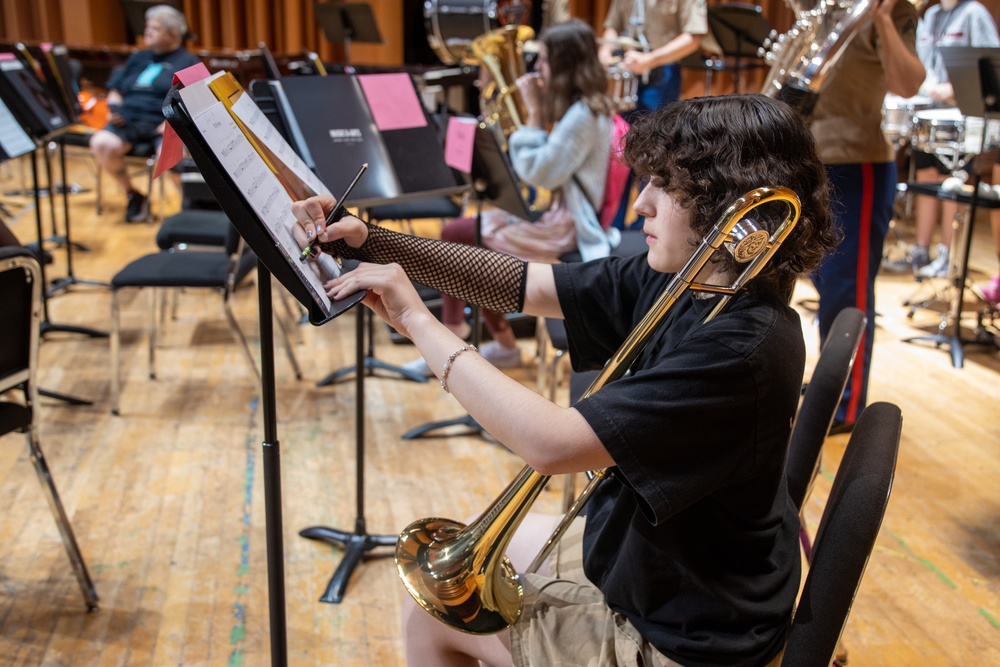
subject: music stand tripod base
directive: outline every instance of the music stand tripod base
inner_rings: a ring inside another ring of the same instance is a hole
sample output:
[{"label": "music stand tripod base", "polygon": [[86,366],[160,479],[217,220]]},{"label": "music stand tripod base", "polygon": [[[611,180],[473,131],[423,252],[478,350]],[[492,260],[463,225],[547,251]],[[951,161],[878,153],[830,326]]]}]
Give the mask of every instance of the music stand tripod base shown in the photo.
[{"label": "music stand tripod base", "polygon": [[318,526],[302,529],[299,534],[303,537],[326,542],[333,545],[342,545],[345,550],[343,558],[332,576],[319,600],[328,603],[340,603],[343,599],[345,590],[351,575],[366,553],[378,547],[395,547],[398,537],[387,535],[367,535],[361,523],[354,534],[324,526]]}]

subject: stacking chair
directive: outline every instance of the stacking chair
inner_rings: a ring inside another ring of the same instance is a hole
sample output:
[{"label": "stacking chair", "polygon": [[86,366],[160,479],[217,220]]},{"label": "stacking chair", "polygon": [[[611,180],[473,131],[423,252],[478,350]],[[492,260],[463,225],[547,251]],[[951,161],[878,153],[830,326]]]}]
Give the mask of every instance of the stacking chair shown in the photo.
[{"label": "stacking chair", "polygon": [[[800,513],[818,471],[821,452],[852,367],[855,356],[866,321],[865,314],[857,308],[849,307],[838,313],[824,344],[798,410],[790,437],[786,473],[789,494]],[[802,543],[807,559],[810,552],[810,545],[803,518]]]},{"label": "stacking chair", "polygon": [[782,664],[798,667],[830,667],[882,523],[892,486],[902,428],[902,417],[898,406],[885,402],[869,404],[857,420],[838,470],[817,531],[810,566],[795,610]]},{"label": "stacking chair", "polygon": [[[112,307],[112,328],[110,337],[112,361],[112,414],[119,415],[120,399],[120,323],[119,294],[123,288],[206,288],[217,290],[222,296],[224,314],[234,336],[240,345],[259,384],[260,374],[246,338],[230,308],[230,298],[235,287],[256,265],[256,256],[246,250],[243,241],[231,223],[226,236],[224,249],[200,251],[163,251],[146,255],[131,262],[111,279]],[[159,304],[153,289],[149,340],[149,377],[155,379],[155,351]],[[292,356],[292,362],[298,375],[298,368]]]},{"label": "stacking chair", "polygon": [[98,597],[40,446],[38,430],[38,394],[36,371],[38,362],[39,330],[42,313],[42,292],[41,274],[37,259],[27,248],[21,247],[0,248],[0,301],[3,305],[5,321],[0,340],[0,394],[18,388],[24,391],[24,403],[7,400],[0,401],[0,436],[16,430],[26,434],[32,461],[55,519],[88,610],[95,610],[98,606]]}]

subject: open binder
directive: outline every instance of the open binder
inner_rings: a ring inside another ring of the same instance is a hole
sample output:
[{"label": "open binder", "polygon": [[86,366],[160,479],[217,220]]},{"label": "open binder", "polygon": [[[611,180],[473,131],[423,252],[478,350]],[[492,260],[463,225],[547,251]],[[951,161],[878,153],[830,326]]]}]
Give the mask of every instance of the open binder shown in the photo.
[{"label": "open binder", "polygon": [[308,311],[310,323],[319,325],[349,309],[363,299],[364,291],[335,302],[328,298],[322,285],[327,276],[322,276],[316,263],[300,260],[301,247],[291,232],[295,221],[289,209],[293,201],[330,190],[310,171],[231,74],[224,72],[187,86],[175,85],[166,97],[163,112],[169,124],[184,143],[223,210],[261,262]]}]

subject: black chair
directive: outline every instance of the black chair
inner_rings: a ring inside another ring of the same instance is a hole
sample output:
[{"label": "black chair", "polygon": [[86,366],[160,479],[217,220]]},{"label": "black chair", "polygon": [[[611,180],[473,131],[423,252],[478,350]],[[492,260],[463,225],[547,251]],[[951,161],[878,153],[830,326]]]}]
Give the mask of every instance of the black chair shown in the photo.
[{"label": "black chair", "polygon": [[[855,356],[866,322],[865,314],[857,308],[849,307],[838,313],[824,344],[798,410],[790,437],[786,472],[789,494],[797,509],[801,511],[818,471],[821,452],[853,365]],[[807,559],[810,553],[810,545],[803,518],[802,543]]]},{"label": "black chair", "polygon": [[887,507],[895,470],[903,418],[897,405],[882,402],[869,405],[857,420],[835,478],[816,534],[810,566],[795,610],[782,664],[800,667],[830,667],[873,548]]},{"label": "black chair", "polygon": [[42,285],[40,268],[34,254],[25,247],[0,247],[0,301],[3,305],[5,321],[0,348],[0,395],[16,388],[24,392],[24,402],[0,400],[0,436],[16,430],[26,434],[31,458],[53,514],[88,610],[95,610],[98,606],[98,597],[40,446],[38,430],[38,391],[36,379],[41,316]]},{"label": "black chair", "polygon": [[[240,344],[258,383],[260,375],[257,364],[244,334],[230,308],[230,298],[235,288],[256,266],[256,256],[247,250],[235,227],[230,224],[223,249],[200,251],[163,251],[146,255],[131,262],[115,275],[111,280],[112,308],[111,353],[112,357],[112,414],[119,415],[120,401],[120,322],[119,293],[123,288],[207,288],[217,290],[222,296],[224,314],[234,336]],[[149,339],[149,377],[155,379],[155,352],[158,317],[157,312],[163,305],[158,303],[154,289],[151,312],[152,318]],[[302,376],[293,356],[289,356],[298,377]]]}]

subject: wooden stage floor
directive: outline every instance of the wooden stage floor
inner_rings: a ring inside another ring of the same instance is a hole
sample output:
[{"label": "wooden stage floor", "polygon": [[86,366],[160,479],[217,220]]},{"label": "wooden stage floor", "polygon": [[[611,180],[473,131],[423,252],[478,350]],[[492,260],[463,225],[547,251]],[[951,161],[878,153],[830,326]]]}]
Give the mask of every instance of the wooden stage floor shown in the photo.
[{"label": "wooden stage floor", "polygon": [[[124,390],[120,417],[110,414],[110,354],[108,340],[58,332],[46,336],[41,348],[40,387],[88,399],[94,404],[76,407],[47,397],[41,401],[41,442],[102,601],[98,612],[87,614],[21,437],[8,435],[0,453],[0,574],[0,665],[186,665],[266,665],[270,658],[260,396],[245,360],[229,334],[217,295],[189,291],[178,295],[178,315],[162,328],[156,381],[147,377],[146,344],[149,302],[146,293],[128,293],[122,298]],[[878,282],[879,321],[869,400],[893,401],[902,408],[904,427],[893,496],[844,638],[852,667],[1000,665],[1000,358],[995,351],[969,345],[964,369],[953,368],[947,350],[903,342],[904,338],[936,331],[942,309],[919,309],[910,320],[902,302],[920,289],[911,277],[886,274]],[[376,549],[354,572],[341,605],[317,601],[343,552],[298,536],[298,530],[315,525],[356,529],[354,379],[319,389],[317,380],[355,362],[355,316],[351,313],[322,327],[300,326],[294,346],[306,377],[297,382],[283,354],[276,357],[278,432],[281,451],[288,662],[294,665],[403,665],[399,611],[405,594],[388,549]],[[419,384],[384,372],[365,381],[365,521],[369,533],[394,535],[414,519],[427,516],[466,517],[482,511],[522,466],[504,447],[480,437],[457,434],[404,442],[402,434],[420,424],[464,415],[461,406],[434,382]],[[132,258],[154,250],[155,225],[122,223],[124,200],[105,178],[105,214],[95,214],[93,190],[71,195],[72,238],[91,250],[72,254],[75,278],[106,281]],[[108,290],[80,284],[50,299],[51,322],[106,330],[111,326]],[[805,511],[814,529],[848,436],[829,437],[820,478]],[[987,221],[976,224],[971,263],[976,281],[982,283],[997,270]],[[24,241],[35,241],[35,211],[26,197],[2,195],[13,229]],[[233,306],[259,357],[256,289],[252,280],[237,292]],[[383,325],[376,326],[375,356],[394,365],[414,358],[413,346],[392,344]],[[804,282],[796,293],[812,364],[816,359],[817,335],[808,307],[813,288]],[[92,190],[95,176],[90,158],[74,152],[70,160],[72,181]],[[22,164],[0,167],[0,193],[24,188]],[[50,245],[49,279],[67,275],[65,249]],[[562,482],[555,479],[536,508],[557,511]],[[536,369],[528,364],[511,375],[535,387]],[[171,183],[160,211],[176,210],[180,203]],[[534,358],[534,339],[521,340],[525,360]],[[45,235],[52,230],[47,198],[42,208]],[[426,221],[417,230],[433,236],[438,223]],[[904,240],[913,230],[901,222],[899,234]]]}]

